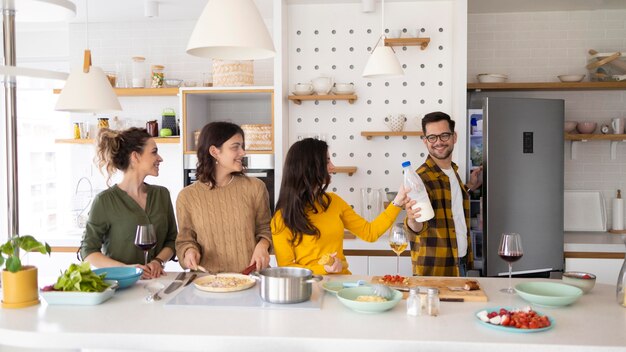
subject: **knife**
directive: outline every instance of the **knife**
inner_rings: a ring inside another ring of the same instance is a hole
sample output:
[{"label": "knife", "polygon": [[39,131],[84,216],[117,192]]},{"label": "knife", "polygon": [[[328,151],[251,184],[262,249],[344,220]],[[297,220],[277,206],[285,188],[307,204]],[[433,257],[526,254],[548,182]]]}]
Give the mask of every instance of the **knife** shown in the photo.
[{"label": "knife", "polygon": [[182,272],[177,275],[175,279],[165,290],[165,294],[168,294],[174,291],[181,286],[183,282],[182,280],[185,278],[186,272]]},{"label": "knife", "polygon": [[197,274],[193,273],[185,282],[183,285],[183,287],[186,287],[187,286],[195,280],[197,276]]},{"label": "knife", "polygon": [[253,264],[245,268],[242,272],[243,275],[248,275],[253,271],[256,269],[256,263]]}]

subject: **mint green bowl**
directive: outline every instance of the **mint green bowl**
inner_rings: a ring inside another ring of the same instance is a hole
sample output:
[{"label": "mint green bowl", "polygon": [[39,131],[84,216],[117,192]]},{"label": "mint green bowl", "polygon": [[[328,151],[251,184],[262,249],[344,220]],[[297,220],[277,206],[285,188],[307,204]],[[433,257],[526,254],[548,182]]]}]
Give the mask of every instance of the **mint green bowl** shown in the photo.
[{"label": "mint green bowl", "polygon": [[582,290],[576,287],[560,283],[550,282],[526,282],[515,285],[515,290],[520,297],[529,302],[539,306],[550,307],[557,307],[570,305],[580,298],[583,294]]},{"label": "mint green bowl", "polygon": [[375,295],[373,287],[369,286],[360,286],[362,287],[346,288],[342,289],[337,292],[337,296],[341,303],[342,303],[349,308],[357,312],[364,313],[380,313],[391,309],[397,305],[401,301],[403,296],[401,292],[396,290],[392,289],[393,297],[387,301],[383,302],[362,302],[356,301],[358,296],[367,295]]}]

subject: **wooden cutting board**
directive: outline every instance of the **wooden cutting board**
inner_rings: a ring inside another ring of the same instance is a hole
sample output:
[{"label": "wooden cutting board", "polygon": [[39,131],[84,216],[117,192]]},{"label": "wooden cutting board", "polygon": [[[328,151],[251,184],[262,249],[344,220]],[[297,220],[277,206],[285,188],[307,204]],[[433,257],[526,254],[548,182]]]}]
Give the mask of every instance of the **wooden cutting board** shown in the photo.
[{"label": "wooden cutting board", "polygon": [[[407,288],[419,286],[422,287],[429,287],[438,288],[440,299],[445,300],[445,299],[456,300],[461,299],[468,302],[484,302],[489,301],[478,280],[467,278],[443,277],[409,277],[409,282],[406,284],[388,284],[388,286],[406,287]],[[447,287],[463,287],[466,281],[476,281],[480,287],[480,290],[464,291],[452,291]],[[382,276],[374,276],[371,280],[372,283],[378,284],[382,283]]]}]

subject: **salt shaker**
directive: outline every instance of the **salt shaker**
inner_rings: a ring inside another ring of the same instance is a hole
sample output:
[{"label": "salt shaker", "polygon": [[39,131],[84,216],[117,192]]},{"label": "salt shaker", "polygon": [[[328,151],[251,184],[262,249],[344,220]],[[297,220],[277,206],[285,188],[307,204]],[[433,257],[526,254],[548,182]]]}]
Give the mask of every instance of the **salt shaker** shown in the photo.
[{"label": "salt shaker", "polygon": [[427,312],[429,316],[436,316],[439,314],[440,306],[440,302],[438,292],[439,294],[438,289],[434,288],[429,288],[427,292],[428,292],[427,297]]},{"label": "salt shaker", "polygon": [[407,315],[412,316],[419,316],[422,314],[422,310],[421,299],[417,288],[411,288],[410,291],[409,296],[407,299]]}]

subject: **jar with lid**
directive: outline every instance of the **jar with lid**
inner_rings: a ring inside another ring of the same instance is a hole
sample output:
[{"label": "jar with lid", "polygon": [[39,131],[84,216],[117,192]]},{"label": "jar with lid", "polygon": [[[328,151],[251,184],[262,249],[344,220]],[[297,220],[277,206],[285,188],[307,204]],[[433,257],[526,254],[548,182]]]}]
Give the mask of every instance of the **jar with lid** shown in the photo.
[{"label": "jar with lid", "polygon": [[409,295],[407,299],[407,315],[412,316],[421,316],[422,314],[422,309],[421,298],[418,291],[418,288],[411,288],[410,291]]},{"label": "jar with lid", "polygon": [[154,88],[163,88],[164,86],[164,66],[162,65],[152,65],[151,68],[151,87]]},{"label": "jar with lid", "polygon": [[[626,307],[626,257],[619,273],[618,278],[616,290],[616,295],[617,301],[622,307]],[[622,239],[623,239],[626,246],[626,235],[622,235]]]},{"label": "jar with lid", "polygon": [[136,56],[132,58],[132,88],[144,88],[145,86],[146,71],[145,62],[145,57]]},{"label": "jar with lid", "polygon": [[439,315],[440,305],[439,293],[438,289],[434,288],[429,288],[427,292],[427,312],[429,316],[435,316]]},{"label": "jar with lid", "polygon": [[107,118],[98,118],[98,128],[100,129],[105,128],[109,128],[109,119]]}]

